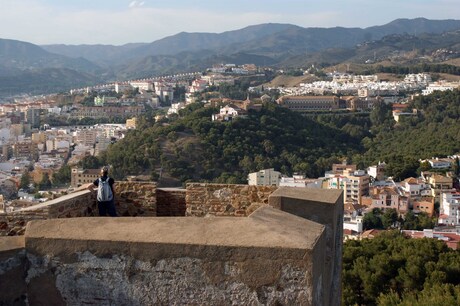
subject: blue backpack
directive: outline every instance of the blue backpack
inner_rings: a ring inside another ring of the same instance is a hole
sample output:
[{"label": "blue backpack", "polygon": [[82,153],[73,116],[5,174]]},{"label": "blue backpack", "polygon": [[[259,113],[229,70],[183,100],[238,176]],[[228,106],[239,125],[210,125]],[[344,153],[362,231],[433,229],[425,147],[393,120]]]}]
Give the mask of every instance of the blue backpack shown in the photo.
[{"label": "blue backpack", "polygon": [[102,180],[100,177],[99,180],[97,195],[97,199],[99,202],[103,202],[110,201],[113,199],[113,193],[109,183],[109,178],[108,176],[106,180]]}]

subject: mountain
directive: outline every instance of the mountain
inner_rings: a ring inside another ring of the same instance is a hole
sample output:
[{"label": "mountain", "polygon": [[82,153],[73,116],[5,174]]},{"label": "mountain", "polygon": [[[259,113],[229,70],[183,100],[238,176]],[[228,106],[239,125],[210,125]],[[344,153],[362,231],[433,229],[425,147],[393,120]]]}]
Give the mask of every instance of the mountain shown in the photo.
[{"label": "mountain", "polygon": [[[220,33],[191,33],[183,32],[146,44],[130,44],[121,46],[85,45],[74,46],[58,45],[43,46],[48,51],[74,57],[84,57],[99,63],[102,59],[106,61],[114,60],[118,63],[127,63],[131,61],[139,61],[142,57],[161,55],[176,55],[183,52],[212,51],[216,54],[249,53],[279,57],[289,53],[290,55],[308,52],[314,52],[330,48],[348,48],[362,42],[380,39],[385,36],[392,34],[405,34],[440,33],[460,29],[460,20],[430,20],[422,18],[414,19],[398,19],[384,25],[365,28],[345,28],[341,27],[329,28],[305,28],[289,24],[278,24],[272,23],[249,26],[242,29]],[[105,56],[100,57],[103,51]]]},{"label": "mountain", "polygon": [[416,18],[414,19],[397,19],[385,25],[381,26],[375,26],[366,28],[365,31],[372,35],[371,39],[379,39],[385,36],[393,34],[405,34],[418,35],[424,33],[440,34],[441,33],[455,30],[460,29],[460,20],[455,20],[451,19],[445,20],[431,20],[424,18]]},{"label": "mountain", "polygon": [[439,34],[424,33],[417,36],[406,34],[392,34],[384,37],[378,40],[368,41],[349,48],[332,48],[312,53],[287,57],[281,62],[277,64],[281,67],[293,67],[306,66],[321,63],[335,64],[344,62],[361,64],[386,61],[395,65],[401,64],[438,63],[453,58],[460,57],[460,30]]},{"label": "mountain", "polygon": [[32,93],[37,94],[67,90],[74,87],[85,86],[100,82],[111,75],[97,65],[83,58],[72,58],[57,54],[51,53],[34,44],[14,40],[0,39],[0,96],[5,96],[14,95],[22,93]]},{"label": "mountain", "polygon": [[132,50],[148,44],[146,43],[131,43],[120,46],[108,45],[66,45],[62,44],[48,45],[42,45],[41,47],[45,50],[49,52],[63,55],[72,58],[77,58],[82,57],[90,61],[98,64],[104,66],[110,65],[115,62],[122,58],[126,54],[130,54],[128,53]]},{"label": "mountain", "polygon": [[29,69],[52,68],[61,68],[74,69],[81,72],[94,73],[100,71],[100,67],[91,62],[83,57],[73,58],[68,57],[58,54],[51,53],[36,45],[27,42],[5,39],[0,39],[0,66],[3,68],[13,69],[19,71],[23,71]]},{"label": "mountain", "polygon": [[101,79],[90,74],[80,72],[66,68],[45,68],[41,69],[33,69],[24,71],[16,72],[7,76],[3,75],[0,75],[0,97],[12,96],[20,94],[30,94],[35,95],[49,93],[54,93],[62,91],[66,91],[72,88],[76,88],[93,85],[101,82]]},{"label": "mountain", "polygon": [[199,71],[218,63],[233,63],[237,64],[252,63],[263,66],[276,66],[280,67],[305,66],[309,63],[337,63],[345,61],[363,62],[369,59],[387,58],[393,53],[404,52],[408,53],[412,50],[426,50],[415,54],[424,55],[424,51],[442,47],[455,48],[447,43],[455,37],[443,36],[446,31],[460,30],[460,20],[432,20],[419,18],[415,19],[398,19],[385,25],[362,28],[305,28],[289,24],[276,24],[272,23],[249,26],[242,29],[220,33],[189,33],[183,32],[149,43],[127,44],[122,46],[100,45],[80,45],[76,46],[58,45],[47,45],[41,47],[28,43],[11,40],[0,39],[0,76],[4,77],[22,75],[27,78],[27,72],[40,73],[39,69],[69,69],[82,74],[76,79],[103,81],[121,80],[187,71]]}]

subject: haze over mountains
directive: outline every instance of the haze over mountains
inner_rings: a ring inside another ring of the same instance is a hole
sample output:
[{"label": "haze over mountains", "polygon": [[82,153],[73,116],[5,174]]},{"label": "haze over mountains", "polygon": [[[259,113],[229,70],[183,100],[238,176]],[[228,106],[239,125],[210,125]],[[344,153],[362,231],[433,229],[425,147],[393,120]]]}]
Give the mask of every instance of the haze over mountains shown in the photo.
[{"label": "haze over mountains", "polygon": [[[47,69],[54,69],[53,73],[61,76],[50,79],[46,92],[54,86],[55,91],[68,89],[69,83],[73,87],[84,86],[102,82],[190,71],[198,71],[217,63],[228,62],[237,64],[252,63],[258,65],[283,67],[323,62],[336,63],[343,61],[361,61],[400,50],[423,49],[449,48],[460,51],[460,20],[432,20],[418,18],[416,19],[398,19],[385,25],[366,28],[305,28],[288,24],[264,24],[251,26],[238,30],[221,33],[189,33],[183,32],[149,43],[133,43],[120,46],[106,45],[49,45],[39,46],[19,41],[0,39],[0,95],[11,95],[23,92],[39,93],[40,89],[34,80],[40,75],[39,79],[45,83],[47,76]],[[21,86],[17,86],[18,78],[22,79]],[[452,33],[440,35],[446,32]]]}]

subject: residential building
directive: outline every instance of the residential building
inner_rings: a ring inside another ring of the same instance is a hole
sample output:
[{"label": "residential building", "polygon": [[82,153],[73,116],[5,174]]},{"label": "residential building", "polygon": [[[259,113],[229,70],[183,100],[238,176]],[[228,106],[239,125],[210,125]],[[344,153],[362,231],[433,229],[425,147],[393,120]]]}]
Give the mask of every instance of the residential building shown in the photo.
[{"label": "residential building", "polygon": [[75,187],[74,188],[82,186],[82,185],[91,183],[95,181],[100,175],[100,169],[90,169],[72,168],[71,175],[71,187]]},{"label": "residential building", "polygon": [[428,159],[421,161],[424,162],[428,162],[433,169],[447,169],[451,168],[452,164],[454,161],[453,159],[447,158],[431,158],[433,159]]},{"label": "residential building", "polygon": [[441,194],[440,209],[440,215],[438,221],[439,224],[456,226],[460,225],[460,192],[444,192]]},{"label": "residential building", "polygon": [[424,229],[423,231],[407,230],[402,230],[403,234],[409,237],[417,239],[428,238],[436,239],[442,241],[450,248],[456,250],[458,249],[460,241],[460,234],[456,232],[450,232],[438,230],[428,229]]},{"label": "residential building", "polygon": [[24,157],[29,159],[33,159],[36,154],[38,153],[38,149],[37,144],[33,143],[30,141],[23,141],[21,142],[17,142],[13,144],[13,156],[17,158],[20,157]]},{"label": "residential building", "polygon": [[362,204],[362,197],[369,194],[369,185],[370,181],[369,176],[364,170],[352,170],[357,168],[355,165],[344,165],[336,164],[338,170],[341,167],[349,167],[348,169],[341,171],[330,171],[325,173],[325,185],[327,189],[340,189],[344,190],[344,202],[346,202]]},{"label": "residential building", "polygon": [[94,146],[95,142],[96,143],[98,132],[96,129],[83,129],[85,130],[80,130],[76,132],[76,142],[85,146]]},{"label": "residential building", "polygon": [[135,129],[136,127],[137,122],[137,118],[135,116],[134,118],[128,119],[126,121],[126,128],[129,129]]},{"label": "residential building", "polygon": [[434,174],[429,177],[428,181],[432,188],[432,196],[436,198],[438,200],[440,200],[440,194],[443,192],[452,190],[453,186],[453,178],[437,174]]},{"label": "residential building", "polygon": [[244,117],[247,115],[247,111],[236,106],[231,104],[229,104],[221,108],[219,114],[213,114],[212,117],[212,121],[230,121],[238,117]]},{"label": "residential building", "polygon": [[323,179],[322,178],[314,179],[309,179],[302,175],[293,175],[293,177],[281,177],[281,179],[279,185],[281,187],[292,187],[311,188],[322,188],[322,183]]},{"label": "residential building", "polygon": [[122,83],[115,83],[115,91],[118,93],[122,93],[127,90],[131,90],[133,88],[130,84]]},{"label": "residential building", "polygon": [[396,187],[382,187],[384,188],[373,187],[370,191],[371,204],[371,208],[378,208],[384,210],[390,209],[394,209],[400,214],[405,214],[409,209],[409,197],[401,195]]},{"label": "residential building", "polygon": [[413,200],[412,207],[413,212],[417,214],[418,213],[424,212],[424,213],[428,214],[429,217],[432,217],[434,213],[434,199],[435,198],[431,197],[431,201],[426,200],[414,201]]},{"label": "residential building", "polygon": [[280,172],[276,171],[272,168],[273,169],[267,169],[261,170],[257,172],[251,173],[248,176],[248,185],[258,185],[273,186],[271,185],[279,186],[279,185],[281,174]]},{"label": "residential building", "polygon": [[134,88],[138,88],[139,90],[152,91],[154,90],[154,86],[152,82],[150,81],[132,81],[128,83]]},{"label": "residential building", "polygon": [[411,197],[431,196],[432,192],[430,185],[423,180],[424,179],[419,179],[411,177],[412,178],[408,178],[402,182],[401,182],[400,186],[402,189],[406,194],[406,196]]},{"label": "residential building", "polygon": [[385,162],[381,162],[379,161],[377,165],[374,165],[367,168],[367,173],[368,173],[370,177],[372,177],[374,181],[381,181],[385,180],[386,177],[385,174],[386,163]]},{"label": "residential building", "polygon": [[343,221],[344,230],[350,230],[358,234],[363,232],[363,220],[364,210],[366,207],[358,204],[346,203],[344,205],[344,223]]}]

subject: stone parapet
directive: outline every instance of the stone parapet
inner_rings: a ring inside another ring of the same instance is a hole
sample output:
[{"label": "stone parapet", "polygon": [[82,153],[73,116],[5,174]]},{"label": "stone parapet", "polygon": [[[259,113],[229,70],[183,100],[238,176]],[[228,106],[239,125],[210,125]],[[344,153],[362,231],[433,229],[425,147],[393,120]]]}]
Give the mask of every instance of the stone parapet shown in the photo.
[{"label": "stone parapet", "polygon": [[320,305],[322,291],[320,286],[325,254],[325,226],[269,207],[262,207],[247,218],[222,217],[218,218],[87,218],[35,221],[28,224],[25,237],[29,263],[27,282],[29,304],[38,305],[50,303],[76,305],[91,304],[132,305],[176,305],[180,304],[203,305]]},{"label": "stone parapet", "polygon": [[260,207],[268,205],[268,198],[270,194],[274,192],[277,188],[276,186],[255,186],[243,185],[223,184],[189,183],[186,187],[186,215],[201,217],[212,215],[217,216],[234,216],[243,217],[249,215]]},{"label": "stone parapet", "polygon": [[325,225],[326,249],[324,260],[324,270],[322,276],[322,288],[328,288],[323,297],[321,305],[341,305],[341,282],[342,260],[343,234],[343,208],[344,210],[342,191],[338,190],[311,189],[305,188],[281,187],[270,195],[269,200],[270,206],[317,223]]},{"label": "stone parapet", "polygon": [[118,214],[121,216],[156,216],[157,207],[156,206],[156,183],[152,182],[126,181],[115,183],[115,202]]},{"label": "stone parapet", "polygon": [[27,264],[25,247],[24,242],[24,236],[17,236],[15,237],[0,237],[0,305],[26,305],[27,293],[27,289],[26,282],[24,277],[27,272]]},{"label": "stone parapet", "polygon": [[[0,214],[0,236],[11,236],[24,234],[26,224],[32,220],[42,220],[60,218],[69,218],[98,216],[98,212],[96,200],[96,191],[82,190],[55,199],[6,214],[6,213]],[[152,182],[117,182],[115,185],[115,202],[118,214],[121,216],[156,216],[156,184]]]},{"label": "stone parapet", "polygon": [[173,217],[185,216],[186,210],[186,189],[170,188],[160,188],[156,190],[157,208],[157,216],[169,216]]}]

